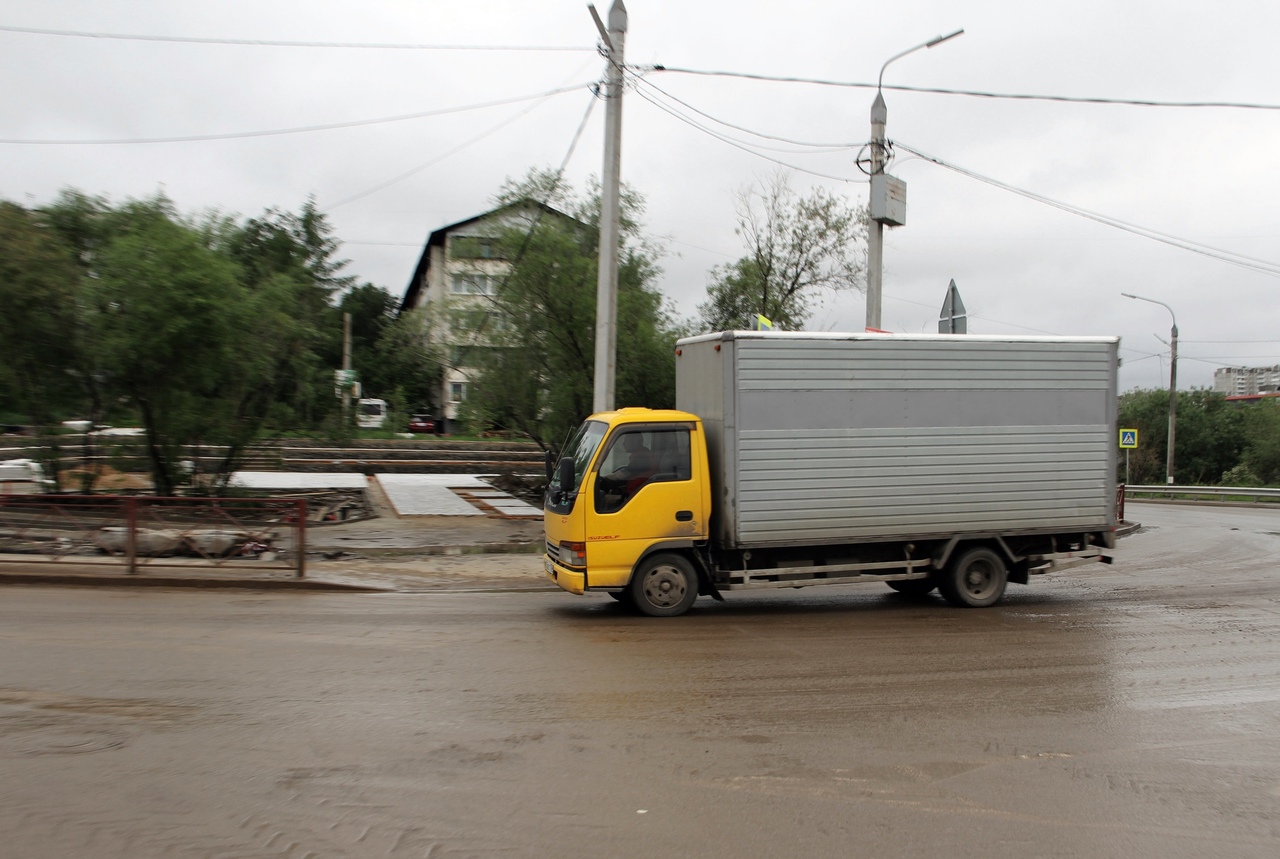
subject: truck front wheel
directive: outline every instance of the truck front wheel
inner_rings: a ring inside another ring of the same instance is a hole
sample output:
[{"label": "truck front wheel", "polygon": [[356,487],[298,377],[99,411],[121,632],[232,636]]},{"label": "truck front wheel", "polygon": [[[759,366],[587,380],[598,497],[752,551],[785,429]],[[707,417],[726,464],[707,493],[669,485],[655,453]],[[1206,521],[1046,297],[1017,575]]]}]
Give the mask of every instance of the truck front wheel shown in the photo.
[{"label": "truck front wheel", "polygon": [[628,589],[633,604],[643,614],[656,617],[672,617],[684,614],[692,605],[698,596],[698,580],[696,571],[690,562],[682,556],[674,554],[656,554],[643,560],[633,576]]},{"label": "truck front wheel", "polygon": [[948,602],[959,607],[988,607],[998,602],[1003,595],[1007,584],[1008,572],[1003,560],[991,549],[976,547],[961,553],[939,577],[938,586],[941,593]]}]

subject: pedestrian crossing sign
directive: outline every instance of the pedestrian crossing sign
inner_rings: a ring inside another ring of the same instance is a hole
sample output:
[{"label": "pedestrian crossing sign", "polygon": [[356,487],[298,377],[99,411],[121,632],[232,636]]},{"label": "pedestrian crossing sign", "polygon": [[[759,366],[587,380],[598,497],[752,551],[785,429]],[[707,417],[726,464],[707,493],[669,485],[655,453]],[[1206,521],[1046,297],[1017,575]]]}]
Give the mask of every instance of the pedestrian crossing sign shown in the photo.
[{"label": "pedestrian crossing sign", "polygon": [[1122,449],[1136,449],[1138,446],[1138,429],[1125,429],[1123,428],[1119,430],[1119,447]]}]

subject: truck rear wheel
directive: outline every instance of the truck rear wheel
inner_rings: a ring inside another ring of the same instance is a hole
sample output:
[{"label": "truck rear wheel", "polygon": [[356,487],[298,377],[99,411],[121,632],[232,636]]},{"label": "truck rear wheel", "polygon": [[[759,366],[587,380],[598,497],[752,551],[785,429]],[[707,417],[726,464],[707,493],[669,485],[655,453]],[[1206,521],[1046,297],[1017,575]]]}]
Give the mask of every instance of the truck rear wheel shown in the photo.
[{"label": "truck rear wheel", "polygon": [[996,603],[1002,598],[1007,584],[1008,572],[1003,560],[992,550],[981,547],[975,547],[961,553],[939,577],[938,586],[941,593],[948,602],[959,607],[987,607]]},{"label": "truck rear wheel", "polygon": [[630,600],[642,614],[657,617],[671,617],[684,614],[693,604],[698,594],[698,580],[696,571],[690,562],[682,556],[674,554],[656,554],[643,560],[633,576],[628,589]]}]

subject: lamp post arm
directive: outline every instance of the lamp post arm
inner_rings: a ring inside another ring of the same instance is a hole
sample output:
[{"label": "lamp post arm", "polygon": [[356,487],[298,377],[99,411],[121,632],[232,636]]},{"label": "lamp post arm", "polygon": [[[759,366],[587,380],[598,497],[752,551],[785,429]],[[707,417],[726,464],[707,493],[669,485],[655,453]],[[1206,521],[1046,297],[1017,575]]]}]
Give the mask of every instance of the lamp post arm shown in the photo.
[{"label": "lamp post arm", "polygon": [[893,62],[918,50],[930,48],[963,34],[964,30],[960,29],[944,36],[938,36],[933,39],[915,46],[899,53],[889,58],[883,65],[880,71],[877,86],[877,91],[882,88],[883,77],[886,69]]},{"label": "lamp post arm", "polygon": [[1159,305],[1165,308],[1170,313],[1173,325],[1173,336],[1176,337],[1177,331],[1176,316],[1172,307],[1166,303],[1158,300],[1145,297],[1125,292],[1121,292],[1122,296]]}]

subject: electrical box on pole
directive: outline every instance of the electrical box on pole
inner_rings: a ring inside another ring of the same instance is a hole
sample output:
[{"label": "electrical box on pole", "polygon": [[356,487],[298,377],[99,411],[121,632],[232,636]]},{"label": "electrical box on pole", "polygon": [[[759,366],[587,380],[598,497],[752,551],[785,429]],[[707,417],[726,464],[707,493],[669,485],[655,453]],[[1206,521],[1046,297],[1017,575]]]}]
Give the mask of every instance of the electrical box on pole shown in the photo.
[{"label": "electrical box on pole", "polygon": [[883,172],[870,176],[870,218],[876,222],[890,226],[901,226],[906,224],[906,182]]}]

